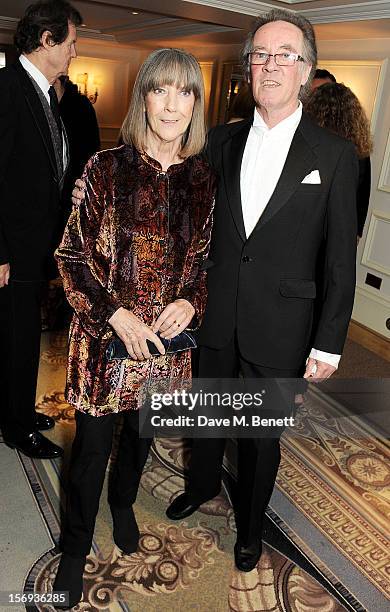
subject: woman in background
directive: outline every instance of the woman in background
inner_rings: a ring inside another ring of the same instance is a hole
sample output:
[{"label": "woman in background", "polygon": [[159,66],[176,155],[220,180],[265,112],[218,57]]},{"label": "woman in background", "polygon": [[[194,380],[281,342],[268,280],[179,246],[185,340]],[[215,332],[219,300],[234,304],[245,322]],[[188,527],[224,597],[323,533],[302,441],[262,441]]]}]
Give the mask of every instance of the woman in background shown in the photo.
[{"label": "woman in background", "polygon": [[358,241],[362,236],[369,204],[371,185],[371,169],[370,154],[372,150],[372,142],[368,120],[364,110],[355,94],[348,87],[341,83],[329,83],[315,89],[305,105],[305,111],[317,124],[354,143],[359,160],[359,179],[357,195]]},{"label": "woman in background", "polygon": [[[65,522],[62,533],[62,555],[53,591],[70,591],[70,608],[81,599],[83,569],[91,546],[98,506],[111,449],[114,423],[119,412],[124,413],[124,422],[109,491],[109,503],[112,516],[114,541],[127,555],[137,550],[139,531],[132,508],[151,441],[138,438],[138,411],[142,382],[151,378],[189,378],[191,374],[190,350],[166,355],[159,335],[170,340],[191,325],[197,327],[202,317],[206,299],[205,272],[201,269],[209,248],[214,197],[214,176],[206,160],[200,155],[205,143],[204,100],[203,81],[199,65],[192,55],[176,49],[162,49],[152,53],[144,62],[137,76],[128,113],[122,127],[123,146],[97,153],[88,163],[84,173],[85,199],[73,208],[56,256],[68,300],[74,311],[70,332],[66,400],[76,408],[76,432],[72,450]],[[115,334],[126,344],[129,359],[109,360],[106,349]],[[161,354],[155,358],[151,356],[147,342],[153,343]]]}]

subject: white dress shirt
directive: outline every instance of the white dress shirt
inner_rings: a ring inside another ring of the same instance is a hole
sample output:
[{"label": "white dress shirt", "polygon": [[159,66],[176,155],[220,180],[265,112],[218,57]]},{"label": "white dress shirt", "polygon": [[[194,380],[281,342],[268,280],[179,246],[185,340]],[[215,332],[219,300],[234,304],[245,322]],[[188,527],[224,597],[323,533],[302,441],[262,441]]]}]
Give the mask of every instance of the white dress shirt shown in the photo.
[{"label": "white dress shirt", "polygon": [[[268,127],[259,112],[255,109],[253,123],[249,132],[243,156],[240,175],[241,200],[244,224],[247,238],[251,234],[270,199],[280,178],[295,132],[301,120],[302,114],[302,105],[299,101],[298,109],[271,129]],[[318,350],[313,348],[310,353],[310,357],[329,364],[337,368],[341,356]]]},{"label": "white dress shirt", "polygon": [[[49,89],[51,85],[47,79],[41,71],[24,55],[20,55],[19,60],[23,67],[29,74],[34,80],[41,90],[46,99],[50,107],[50,102]],[[67,154],[65,138],[62,138],[63,150],[63,167],[66,168],[67,158]]]},{"label": "white dress shirt", "polygon": [[49,93],[50,83],[41,71],[24,55],[20,55],[19,60],[23,67],[30,75],[34,80],[42,91],[47,101],[50,106],[50,100]]},{"label": "white dress shirt", "polygon": [[294,135],[302,116],[302,105],[299,101],[299,106],[295,112],[272,128],[268,127],[257,110],[254,111],[254,120],[249,133],[242,160],[240,180],[242,207],[246,236],[249,237],[269,201],[279,179]]}]

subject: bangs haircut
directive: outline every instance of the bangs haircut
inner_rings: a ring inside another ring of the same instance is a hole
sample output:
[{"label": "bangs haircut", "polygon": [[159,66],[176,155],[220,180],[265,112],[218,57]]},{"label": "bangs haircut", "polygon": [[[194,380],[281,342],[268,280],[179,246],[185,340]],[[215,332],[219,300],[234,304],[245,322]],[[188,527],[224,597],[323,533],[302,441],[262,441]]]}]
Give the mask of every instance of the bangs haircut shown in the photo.
[{"label": "bangs haircut", "polygon": [[170,49],[166,48],[155,51],[149,55],[142,65],[137,75],[128,112],[124,120],[121,130],[122,141],[128,144],[132,144],[141,152],[145,152],[146,142],[147,119],[145,109],[145,98],[148,93],[164,85],[180,87],[193,92],[195,100],[193,112],[190,124],[183,138],[180,155],[183,159],[199,153],[203,150],[205,144],[206,130],[204,112],[204,90],[203,79],[199,64],[193,55],[179,49]]}]

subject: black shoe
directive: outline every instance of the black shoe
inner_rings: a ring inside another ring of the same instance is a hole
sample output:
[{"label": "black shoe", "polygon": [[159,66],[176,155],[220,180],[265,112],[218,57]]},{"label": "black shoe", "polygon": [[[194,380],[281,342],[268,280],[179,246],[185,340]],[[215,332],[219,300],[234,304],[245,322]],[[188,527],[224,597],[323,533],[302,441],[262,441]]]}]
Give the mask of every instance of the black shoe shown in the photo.
[{"label": "black shoe", "polygon": [[21,440],[17,442],[6,440],[4,441],[10,448],[14,448],[18,450],[29,457],[39,459],[44,459],[57,458],[63,456],[63,449],[56,445],[46,438],[39,432],[33,432]]},{"label": "black shoe", "polygon": [[55,426],[55,422],[54,419],[48,416],[38,412],[36,412],[36,429],[40,431],[48,430],[53,428]]},{"label": "black shoe", "polygon": [[132,554],[138,549],[139,535],[140,535],[139,530],[133,510],[132,506],[126,507],[120,507],[110,506],[113,522],[113,538],[116,545],[126,554]]},{"label": "black shoe", "polygon": [[66,610],[75,606],[79,603],[82,597],[83,583],[83,575],[86,559],[86,557],[73,557],[65,553],[63,553],[59,564],[57,574],[53,584],[53,592],[69,592],[69,602],[65,605],[56,604],[54,609]]},{"label": "black shoe", "polygon": [[187,493],[183,493],[174,499],[174,501],[170,504],[166,510],[166,515],[169,519],[174,520],[181,520],[191,515],[198,509],[201,504],[193,503],[189,500]]},{"label": "black shoe", "polygon": [[234,555],[236,568],[241,571],[245,572],[249,572],[254,569],[257,565],[262,553],[262,541],[258,542],[248,545],[244,545],[237,541],[234,547]]}]

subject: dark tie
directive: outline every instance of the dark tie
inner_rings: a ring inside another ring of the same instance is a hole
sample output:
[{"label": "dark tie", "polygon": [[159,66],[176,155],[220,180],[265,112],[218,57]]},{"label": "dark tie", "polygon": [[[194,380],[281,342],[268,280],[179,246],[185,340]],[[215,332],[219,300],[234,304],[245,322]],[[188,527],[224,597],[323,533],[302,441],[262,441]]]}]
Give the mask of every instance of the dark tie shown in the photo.
[{"label": "dark tie", "polygon": [[59,106],[57,95],[53,86],[50,86],[49,90],[50,104],[51,109],[56,122],[61,140],[61,146],[62,144],[62,127],[60,115]]}]

